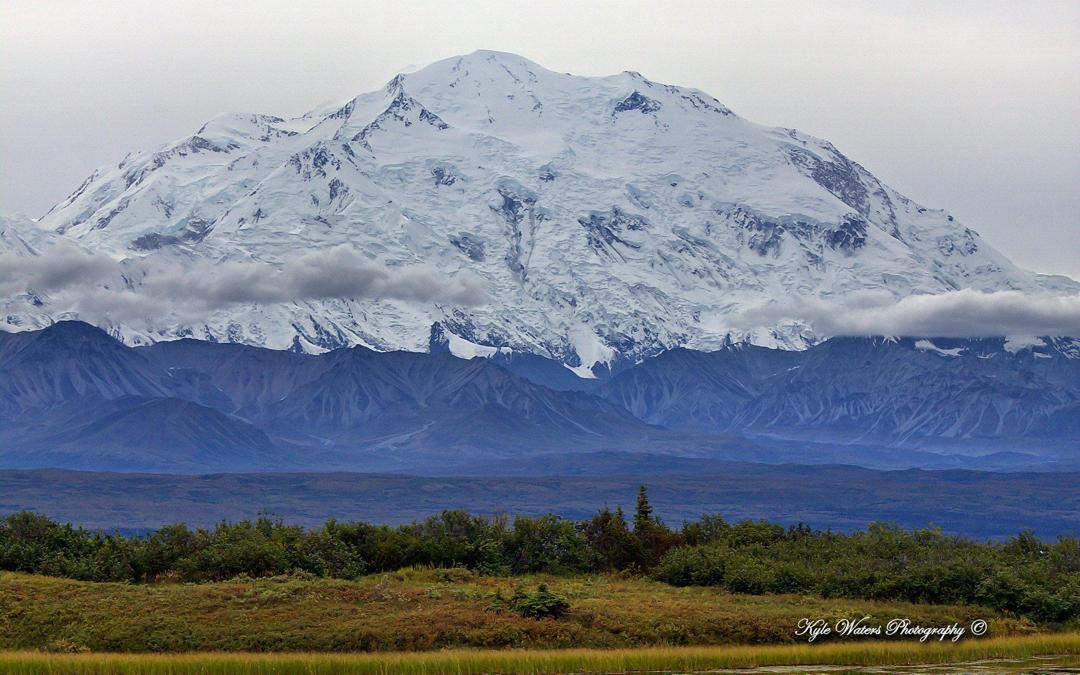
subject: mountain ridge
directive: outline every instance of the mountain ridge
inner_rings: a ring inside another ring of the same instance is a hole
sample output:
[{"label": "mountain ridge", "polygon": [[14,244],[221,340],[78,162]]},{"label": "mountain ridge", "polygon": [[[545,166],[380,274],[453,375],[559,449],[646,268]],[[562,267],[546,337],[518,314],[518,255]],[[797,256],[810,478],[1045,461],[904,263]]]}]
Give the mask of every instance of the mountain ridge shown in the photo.
[{"label": "mountain ridge", "polygon": [[552,373],[575,377],[561,364],[536,357],[459,359],[448,353],[378,352],[359,346],[316,355],[189,339],[128,348],[101,329],[77,322],[63,322],[39,331],[0,332],[0,467],[182,472],[295,470],[454,471],[462,467],[550,461],[561,465],[611,455],[813,464],[835,462],[894,468],[921,466],[1045,467],[1074,465],[1080,428],[1080,340],[1040,339],[1017,343],[995,340],[835,338],[800,352],[734,344],[712,353],[676,348],[600,380],[577,380],[584,388],[566,388]]},{"label": "mountain ridge", "polygon": [[[101,169],[33,226],[9,222],[4,229],[30,231],[31,257],[61,242],[117,258],[120,270],[104,285],[138,294],[155,283],[149,264],[252,263],[279,269],[301,252],[345,246],[390,271],[425,266],[447,279],[474,274],[488,290],[489,301],[472,307],[439,300],[421,302],[382,296],[315,298],[262,304],[246,301],[208,309],[198,321],[166,306],[137,319],[100,317],[99,322],[131,345],[190,336],[315,353],[358,344],[380,351],[427,349],[433,323],[472,348],[506,348],[554,359],[585,376],[680,346],[708,352],[732,340],[802,349],[824,339],[795,314],[755,328],[738,325],[732,318],[760,304],[788,296],[824,298],[870,290],[896,298],[961,289],[1075,292],[1080,283],[1022,271],[944,211],[924,208],[885,185],[830,143],[793,130],[754,125],[699,90],[656,83],[634,72],[594,78],[555,73],[514,55],[483,51],[442,61],[392,79],[384,88],[293,119],[261,114],[225,114],[207,122],[191,136]],[[26,288],[2,301],[9,328],[39,328],[57,318],[92,318],[59,306],[59,295]]]}]

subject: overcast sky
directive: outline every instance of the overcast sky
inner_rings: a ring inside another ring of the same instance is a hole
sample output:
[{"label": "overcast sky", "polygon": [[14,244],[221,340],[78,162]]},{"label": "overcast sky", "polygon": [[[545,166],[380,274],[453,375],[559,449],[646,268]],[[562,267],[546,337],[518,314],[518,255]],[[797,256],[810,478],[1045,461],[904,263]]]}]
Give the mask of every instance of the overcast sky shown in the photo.
[{"label": "overcast sky", "polygon": [[947,208],[1024,267],[1080,276],[1080,2],[724,2],[589,1],[499,2],[295,2],[145,2],[0,0],[0,212],[38,216],[74,189],[97,166],[116,162],[131,150],[151,148],[189,134],[217,113],[243,111],[290,115],[381,86],[397,72],[481,48],[515,52],[554,70],[594,76],[636,69],[652,80],[702,88],[743,116],[757,122],[793,127],[826,138],[889,184],[927,206]]}]

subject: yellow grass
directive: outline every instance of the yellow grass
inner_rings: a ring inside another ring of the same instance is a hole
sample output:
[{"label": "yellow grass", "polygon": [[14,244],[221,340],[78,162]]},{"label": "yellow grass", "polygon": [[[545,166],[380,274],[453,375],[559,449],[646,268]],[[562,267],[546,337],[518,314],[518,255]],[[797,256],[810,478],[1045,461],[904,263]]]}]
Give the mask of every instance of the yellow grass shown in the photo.
[{"label": "yellow grass", "polygon": [[[967,625],[977,618],[989,621],[989,638],[1023,634],[1039,630],[1031,624],[1000,616],[984,608],[816,598],[792,595],[757,596],[732,594],[713,588],[677,588],[646,579],[605,576],[516,578],[487,577],[460,570],[409,569],[354,581],[284,577],[205,584],[133,584],[95,583],[0,572],[0,650],[66,650],[86,648],[93,652],[336,652],[340,653],[435,651],[449,649],[557,649],[583,647],[605,649],[698,645],[799,643],[794,631],[801,618],[843,619],[871,618],[868,623],[883,624],[894,618],[907,618],[922,626]],[[496,592],[507,598],[519,582],[533,588],[542,581],[570,602],[569,614],[557,621],[528,619],[506,611],[490,611]]]},{"label": "yellow grass", "polygon": [[897,666],[927,664],[958,664],[997,659],[1020,660],[1042,655],[1080,655],[1080,632],[963,641],[959,643],[872,642],[805,645],[694,647],[654,647],[630,649],[505,650],[452,650],[416,653],[391,652],[368,654],[235,653],[133,654],[49,654],[34,652],[0,652],[0,673],[117,673],[179,674],[256,673],[353,674],[528,673],[678,671],[684,672],[776,666]]}]

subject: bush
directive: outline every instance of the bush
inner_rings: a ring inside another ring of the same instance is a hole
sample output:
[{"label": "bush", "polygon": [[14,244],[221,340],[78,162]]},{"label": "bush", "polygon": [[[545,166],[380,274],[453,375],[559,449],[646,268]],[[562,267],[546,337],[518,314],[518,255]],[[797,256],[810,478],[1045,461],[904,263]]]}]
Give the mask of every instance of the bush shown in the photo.
[{"label": "bush", "polygon": [[686,546],[673,549],[663,557],[654,573],[656,579],[677,586],[695,585],[699,586],[720,585],[724,582],[726,556],[729,552],[726,546],[717,546]]},{"label": "bush", "polygon": [[566,599],[551,592],[545,584],[541,583],[533,594],[526,593],[523,588],[519,586],[509,601],[509,609],[514,612],[524,617],[537,619],[548,618],[558,619],[565,615],[569,609],[569,604]]},{"label": "bush", "polygon": [[[96,581],[221,581],[243,575],[252,578],[300,573],[350,579],[363,575],[423,566],[459,570],[444,574],[575,574],[604,572],[621,575],[651,574],[657,580],[679,586],[713,586],[740,593],[796,593],[823,597],[979,605],[1045,624],[1080,625],[1080,541],[1070,536],[1048,544],[1027,531],[1005,543],[975,542],[930,529],[908,531],[879,522],[852,534],[814,531],[803,525],[787,528],[760,520],[729,523],[719,516],[704,516],[674,532],[659,520],[641,489],[631,529],[621,509],[602,509],[585,522],[575,522],[550,514],[537,517],[487,518],[450,510],[416,523],[395,527],[331,521],[310,530],[267,518],[220,524],[211,529],[191,529],[181,524],[168,526],[142,538],[92,532],[57,523],[41,515],[21,511],[0,519],[0,569]],[[527,616],[556,616],[566,611],[565,601],[540,588],[530,595],[523,590],[502,607]]]}]

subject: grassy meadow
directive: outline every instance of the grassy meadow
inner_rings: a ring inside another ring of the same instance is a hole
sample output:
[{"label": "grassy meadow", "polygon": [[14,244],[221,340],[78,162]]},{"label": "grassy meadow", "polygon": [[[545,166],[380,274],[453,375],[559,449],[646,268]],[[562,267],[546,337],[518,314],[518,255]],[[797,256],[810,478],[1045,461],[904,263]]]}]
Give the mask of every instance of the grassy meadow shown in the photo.
[{"label": "grassy meadow", "polygon": [[[1036,655],[1054,656],[1056,666],[1080,652],[1080,541],[1068,536],[1047,543],[1024,531],[1005,543],[977,542],[929,530],[906,531],[880,523],[850,534],[756,521],[731,522],[707,514],[674,530],[655,516],[643,485],[632,516],[604,507],[587,521],[573,522],[556,516],[487,518],[451,510],[399,527],[331,521],[310,530],[266,518],[194,530],[177,523],[140,538],[86,531],[21,511],[0,520],[0,673],[255,673],[687,672],[760,666],[866,667],[1008,659],[1015,670],[1047,664],[1029,660]],[[987,634],[955,643],[904,637],[823,635],[812,645],[796,631],[802,621],[858,621],[867,626],[882,626],[896,618],[931,629],[987,621]]]},{"label": "grassy meadow", "polygon": [[1080,633],[988,639],[953,643],[868,642],[803,645],[688,647],[647,647],[632,649],[500,650],[450,650],[430,652],[349,654],[249,653],[127,654],[53,654],[37,652],[0,652],[0,672],[25,674],[54,673],[75,675],[97,673],[124,674],[165,674],[272,673],[316,675],[343,674],[378,674],[557,673],[694,672],[774,666],[894,667],[928,664],[978,664],[995,672],[1026,672],[1039,664],[1033,657],[1054,655],[1053,664],[1080,664]]},{"label": "grassy meadow", "polygon": [[[923,625],[968,624],[979,617],[990,621],[989,637],[1033,633],[1037,630],[1029,621],[1006,618],[979,607],[821,598],[793,595],[741,595],[709,587],[676,587],[643,578],[619,575],[488,577],[464,569],[407,569],[347,581],[299,575],[198,584],[163,583],[139,584],[87,582],[15,573],[0,573],[0,650],[31,650],[113,652],[319,652],[424,651],[465,648],[563,649],[576,647],[623,648],[654,646],[795,643],[796,622],[803,617],[836,619],[869,616],[876,622],[905,617]],[[571,604],[565,616],[556,620],[526,618],[499,608],[499,597],[509,597],[519,583],[529,588],[542,581]]]}]

